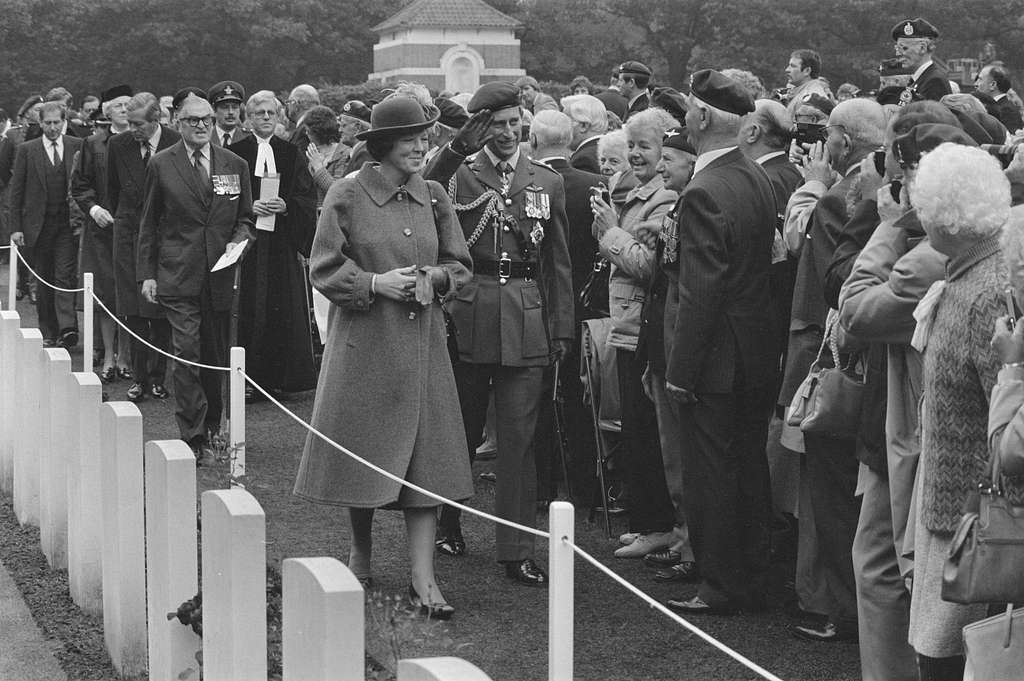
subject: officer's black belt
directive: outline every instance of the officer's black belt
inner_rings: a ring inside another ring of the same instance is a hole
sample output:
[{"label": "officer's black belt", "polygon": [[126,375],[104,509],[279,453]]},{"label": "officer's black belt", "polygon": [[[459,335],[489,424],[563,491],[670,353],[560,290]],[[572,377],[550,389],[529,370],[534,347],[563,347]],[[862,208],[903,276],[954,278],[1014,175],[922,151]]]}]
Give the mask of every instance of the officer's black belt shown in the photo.
[{"label": "officer's black belt", "polygon": [[474,262],[474,273],[490,276],[497,276],[507,278],[517,278],[534,279],[537,272],[537,263],[531,262],[503,260],[499,261],[490,261]]}]

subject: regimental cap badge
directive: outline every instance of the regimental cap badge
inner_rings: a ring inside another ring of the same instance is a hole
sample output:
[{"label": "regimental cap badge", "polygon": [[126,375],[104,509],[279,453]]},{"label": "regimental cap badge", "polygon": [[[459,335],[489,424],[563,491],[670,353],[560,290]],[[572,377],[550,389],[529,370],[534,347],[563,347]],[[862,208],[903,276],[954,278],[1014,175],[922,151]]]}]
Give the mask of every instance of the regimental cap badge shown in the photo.
[{"label": "regimental cap badge", "polygon": [[668,138],[669,139],[678,135],[682,133],[674,129],[670,129],[664,133],[664,138]]},{"label": "regimental cap badge", "polygon": [[907,36],[912,36],[914,33],[914,29],[911,21],[905,21],[903,29],[903,33]]},{"label": "regimental cap badge", "polygon": [[235,92],[233,88],[229,85],[226,85],[223,91],[223,94],[227,95],[231,95],[235,94]]}]

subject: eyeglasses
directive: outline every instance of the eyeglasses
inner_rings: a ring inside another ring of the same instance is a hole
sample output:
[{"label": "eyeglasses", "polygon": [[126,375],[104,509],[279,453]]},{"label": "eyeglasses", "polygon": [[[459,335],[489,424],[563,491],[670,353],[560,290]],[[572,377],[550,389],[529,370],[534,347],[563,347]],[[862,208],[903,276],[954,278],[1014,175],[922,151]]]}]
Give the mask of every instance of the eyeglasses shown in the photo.
[{"label": "eyeglasses", "polygon": [[207,128],[211,127],[213,120],[213,116],[208,116],[204,117],[182,117],[178,119],[180,121],[193,128],[207,127]]},{"label": "eyeglasses", "polygon": [[254,118],[265,118],[269,119],[277,115],[277,112],[273,110],[259,110],[251,113]]}]

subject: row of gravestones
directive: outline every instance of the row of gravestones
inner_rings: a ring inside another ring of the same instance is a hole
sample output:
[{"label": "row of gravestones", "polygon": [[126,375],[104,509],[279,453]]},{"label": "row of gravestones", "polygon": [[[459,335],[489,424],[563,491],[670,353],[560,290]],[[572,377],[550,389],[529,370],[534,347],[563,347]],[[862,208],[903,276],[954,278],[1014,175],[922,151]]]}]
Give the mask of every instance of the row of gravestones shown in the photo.
[{"label": "row of gravestones", "polygon": [[[266,678],[265,516],[257,500],[242,488],[202,493],[203,638],[167,616],[198,591],[195,456],[182,440],[143,442],[142,415],[131,402],[103,402],[100,380],[94,373],[72,372],[70,355],[63,349],[43,348],[39,330],[21,328],[18,312],[0,310],[0,493],[12,498],[19,523],[39,527],[41,548],[51,568],[68,570],[70,596],[82,611],[102,616],[106,646],[113,665],[124,679],[147,675],[153,681],[200,678],[196,653],[202,647],[202,676],[207,681],[254,681]],[[285,559],[282,568],[282,660],[284,681],[337,679],[344,681],[365,679],[363,588],[345,565],[332,558]],[[398,681],[487,681],[489,677],[470,663],[455,657],[399,661]]]}]

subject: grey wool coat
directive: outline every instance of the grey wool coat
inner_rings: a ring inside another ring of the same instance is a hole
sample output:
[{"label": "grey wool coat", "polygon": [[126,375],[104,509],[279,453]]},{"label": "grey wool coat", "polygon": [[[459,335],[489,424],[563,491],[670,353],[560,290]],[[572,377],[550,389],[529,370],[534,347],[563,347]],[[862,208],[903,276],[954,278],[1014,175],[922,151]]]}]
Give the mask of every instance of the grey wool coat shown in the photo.
[{"label": "grey wool coat", "polygon": [[[441,265],[449,272],[451,294],[471,279],[471,259],[450,201],[440,185],[414,174],[403,189],[391,184],[369,163],[355,177],[336,181],[326,195],[311,251],[310,270],[311,283],[331,301],[327,338],[311,424],[337,443],[395,475],[453,500],[471,497],[473,486],[456,387],[447,348],[444,318],[437,302],[426,307],[371,295],[371,277],[402,266]],[[363,508],[433,506],[438,503],[381,476],[310,433],[307,439],[294,490],[296,495],[316,502]]]}]

